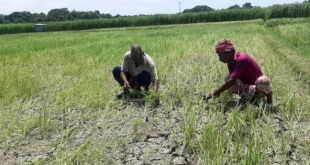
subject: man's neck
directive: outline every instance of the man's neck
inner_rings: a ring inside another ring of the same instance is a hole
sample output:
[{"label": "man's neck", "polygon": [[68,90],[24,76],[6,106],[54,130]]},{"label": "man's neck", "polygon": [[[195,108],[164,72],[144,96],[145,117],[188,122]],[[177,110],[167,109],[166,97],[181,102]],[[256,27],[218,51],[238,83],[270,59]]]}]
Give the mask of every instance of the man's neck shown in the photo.
[{"label": "man's neck", "polygon": [[235,61],[234,56],[235,55],[232,55],[229,61],[229,62],[233,63]]}]

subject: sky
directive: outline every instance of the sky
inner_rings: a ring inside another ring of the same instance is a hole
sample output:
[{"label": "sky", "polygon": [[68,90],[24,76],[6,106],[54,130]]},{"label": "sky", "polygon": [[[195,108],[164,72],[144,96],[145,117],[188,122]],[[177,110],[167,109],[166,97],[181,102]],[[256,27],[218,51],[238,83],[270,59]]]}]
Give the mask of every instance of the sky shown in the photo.
[{"label": "sky", "polygon": [[180,8],[179,1],[181,4],[181,11],[192,8],[198,5],[206,5],[214,9],[224,9],[236,4],[240,6],[249,1],[253,6],[267,7],[276,4],[293,3],[298,2],[302,2],[305,0],[258,0],[254,1],[246,0],[184,0],[0,0],[0,14],[8,15],[15,11],[28,11],[32,13],[40,13],[42,12],[46,14],[52,9],[59,8],[68,8],[71,12],[72,10],[83,11],[93,11],[97,10],[101,13],[109,13],[113,15],[118,15],[116,14],[125,15],[152,14],[172,14],[180,12],[179,6]]}]

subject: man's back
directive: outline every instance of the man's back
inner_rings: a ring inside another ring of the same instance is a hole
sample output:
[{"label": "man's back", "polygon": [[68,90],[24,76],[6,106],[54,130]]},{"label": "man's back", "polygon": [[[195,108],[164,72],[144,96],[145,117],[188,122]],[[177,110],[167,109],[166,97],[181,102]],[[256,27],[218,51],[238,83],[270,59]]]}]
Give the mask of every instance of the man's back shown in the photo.
[{"label": "man's back", "polygon": [[234,58],[234,62],[228,62],[227,65],[229,70],[230,76],[237,77],[245,84],[254,85],[257,78],[263,75],[261,70],[259,66],[253,58],[248,55],[244,53],[236,52]]}]

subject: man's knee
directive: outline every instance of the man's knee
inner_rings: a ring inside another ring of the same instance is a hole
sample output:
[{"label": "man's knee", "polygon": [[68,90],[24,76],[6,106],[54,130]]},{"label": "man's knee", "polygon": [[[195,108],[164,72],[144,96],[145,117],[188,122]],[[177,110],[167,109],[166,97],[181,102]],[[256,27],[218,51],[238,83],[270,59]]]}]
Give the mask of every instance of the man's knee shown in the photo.
[{"label": "man's knee", "polygon": [[146,71],[141,72],[138,76],[138,82],[140,86],[149,86],[151,82],[151,78],[150,74]]},{"label": "man's knee", "polygon": [[[112,72],[115,80],[119,82],[123,82],[123,78],[122,80],[120,73],[121,75],[121,67],[117,66],[115,67],[114,67]],[[132,76],[128,73],[130,72],[124,72],[125,75],[128,81],[131,77]]]},{"label": "man's knee", "polygon": [[120,75],[121,71],[121,67],[117,66],[115,67],[114,67],[112,72],[115,80],[119,81],[122,80]]}]

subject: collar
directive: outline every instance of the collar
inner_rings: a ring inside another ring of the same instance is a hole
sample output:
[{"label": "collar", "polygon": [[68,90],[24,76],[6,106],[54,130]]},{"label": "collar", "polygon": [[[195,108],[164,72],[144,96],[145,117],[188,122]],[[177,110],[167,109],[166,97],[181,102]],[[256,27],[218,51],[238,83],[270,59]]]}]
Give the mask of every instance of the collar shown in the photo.
[{"label": "collar", "polygon": [[234,56],[234,60],[237,60],[240,53],[239,52],[235,52]]}]

